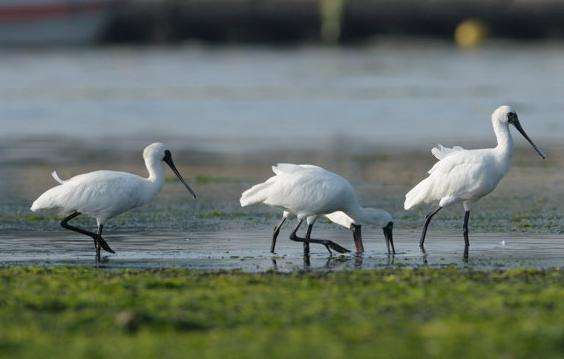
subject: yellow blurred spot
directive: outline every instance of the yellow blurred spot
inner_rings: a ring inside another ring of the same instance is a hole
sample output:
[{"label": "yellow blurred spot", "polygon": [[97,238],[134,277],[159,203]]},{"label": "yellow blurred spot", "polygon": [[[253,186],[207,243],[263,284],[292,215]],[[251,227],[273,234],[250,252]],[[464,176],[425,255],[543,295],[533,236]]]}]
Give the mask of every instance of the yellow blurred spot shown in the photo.
[{"label": "yellow blurred spot", "polygon": [[473,19],[469,19],[462,22],[458,25],[455,31],[455,41],[458,46],[467,48],[479,46],[487,37],[488,35],[488,28],[486,24],[478,20]]},{"label": "yellow blurred spot", "polygon": [[339,41],[341,34],[341,30],[344,10],[345,0],[320,0],[319,4],[321,12],[321,37],[324,42],[329,43],[336,43]]}]

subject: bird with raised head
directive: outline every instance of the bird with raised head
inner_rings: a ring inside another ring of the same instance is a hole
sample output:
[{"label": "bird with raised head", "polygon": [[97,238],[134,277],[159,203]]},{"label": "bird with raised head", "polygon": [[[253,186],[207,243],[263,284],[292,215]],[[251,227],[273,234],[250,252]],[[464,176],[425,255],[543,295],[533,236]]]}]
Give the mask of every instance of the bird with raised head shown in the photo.
[{"label": "bird with raised head", "polygon": [[[102,237],[103,227],[106,221],[133,208],[147,204],[159,193],[165,183],[165,173],[164,164],[168,165],[195,199],[196,195],[183,178],[174,164],[171,153],[162,143],[153,143],[144,149],[143,156],[149,177],[139,176],[131,173],[105,170],[96,171],[78,175],[64,181],[54,171],[52,175],[60,184],[45,192],[34,201],[30,209],[35,212],[50,210],[54,210],[65,216],[61,223],[63,228],[91,237],[94,241],[96,253],[96,261],[100,262],[100,250],[103,249],[108,252],[115,253]],[[92,232],[68,223],[81,214],[94,218],[97,222],[97,232]]]},{"label": "bird with raised head", "polygon": [[510,129],[512,125],[528,141],[541,158],[546,159],[544,154],[529,137],[523,128],[514,109],[510,106],[499,106],[490,117],[497,140],[497,146],[492,148],[468,150],[458,146],[449,148],[439,145],[432,149],[432,154],[439,160],[428,172],[428,176],[407,193],[405,197],[404,208],[408,210],[420,204],[438,202],[438,207],[427,215],[420,239],[420,247],[424,250],[424,243],[429,224],[434,216],[444,207],[457,203],[462,203],[465,211],[463,230],[466,252],[469,245],[468,226],[472,204],[493,191],[509,170],[514,146]]}]

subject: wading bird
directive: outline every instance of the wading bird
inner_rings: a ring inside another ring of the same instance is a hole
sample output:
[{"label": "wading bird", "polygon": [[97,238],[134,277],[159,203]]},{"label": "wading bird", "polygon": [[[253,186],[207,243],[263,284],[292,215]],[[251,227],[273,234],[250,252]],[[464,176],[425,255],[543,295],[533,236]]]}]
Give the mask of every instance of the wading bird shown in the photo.
[{"label": "wading bird", "polygon": [[[372,214],[365,217],[363,224],[371,224],[379,226],[383,229],[384,237],[385,237],[388,254],[395,254],[395,249],[393,241],[393,218],[389,213],[381,209],[364,208],[365,212]],[[351,230],[357,253],[364,253],[364,248],[362,240],[361,225],[345,213],[341,211],[337,211],[329,214],[323,215],[332,222],[350,230]],[[288,218],[293,217],[291,212],[284,210],[281,222],[274,227],[273,235],[271,245],[271,253],[275,253],[276,242],[281,228]],[[306,219],[307,224],[312,224],[316,221],[317,217],[313,216]]]},{"label": "wading bird", "polygon": [[[361,225],[365,223],[376,223],[383,227],[387,243],[391,243],[393,249],[393,220],[390,214],[383,210],[361,207],[351,184],[343,177],[317,166],[309,165],[279,164],[272,167],[275,175],[263,183],[254,186],[242,194],[240,201],[242,207],[260,203],[284,209],[283,217],[280,223],[274,227],[271,249],[274,252],[277,237],[284,222],[292,215],[297,217],[298,223],[290,235],[290,240],[304,242],[304,255],[309,255],[309,243],[316,243],[324,245],[331,254],[331,249],[341,253],[349,251],[330,240],[312,239],[311,234],[314,223],[319,216],[326,216],[332,221],[352,230],[357,252],[362,254],[363,248],[361,233]],[[297,232],[305,219],[308,225],[305,238],[297,237]],[[342,214],[333,212],[343,212]]]},{"label": "wading bird", "polygon": [[466,254],[469,245],[468,228],[471,206],[476,201],[493,191],[501,180],[509,170],[513,151],[513,140],[510,132],[509,125],[513,125],[532,146],[541,157],[545,160],[545,155],[532,141],[521,126],[516,113],[510,106],[501,106],[492,113],[491,120],[498,144],[495,148],[468,150],[459,147],[447,148],[441,145],[432,149],[432,153],[439,161],[428,171],[429,176],[418,184],[406,194],[404,206],[406,211],[420,204],[438,201],[438,208],[427,215],[420,240],[420,246],[422,250],[429,224],[434,215],[446,206],[462,202],[465,212],[463,230]]},{"label": "wading bird", "polygon": [[[64,181],[53,171],[52,176],[61,184],[46,191],[32,204],[31,209],[34,212],[45,210],[55,210],[65,216],[61,223],[63,228],[89,236],[93,239],[96,251],[96,261],[100,262],[100,248],[113,254],[113,251],[102,237],[103,226],[107,220],[131,209],[149,203],[160,191],[165,181],[164,163],[168,164],[172,170],[190,193],[196,198],[196,194],[190,188],[174,165],[170,151],[162,143],[154,143],[144,148],[143,157],[150,177],[146,178],[130,173],[104,170],[78,175]],[[82,214],[95,218],[97,222],[97,234],[70,224],[68,222]]]}]

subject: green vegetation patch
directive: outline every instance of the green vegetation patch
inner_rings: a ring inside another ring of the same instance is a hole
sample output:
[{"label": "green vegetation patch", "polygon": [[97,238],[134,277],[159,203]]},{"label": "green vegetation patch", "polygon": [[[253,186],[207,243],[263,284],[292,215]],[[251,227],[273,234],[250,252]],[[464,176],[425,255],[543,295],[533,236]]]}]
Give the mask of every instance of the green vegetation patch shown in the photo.
[{"label": "green vegetation patch", "polygon": [[196,175],[194,179],[195,183],[199,185],[203,185],[217,183],[228,183],[237,182],[236,178],[222,176],[202,175]]},{"label": "green vegetation patch", "polygon": [[36,214],[31,212],[29,213],[21,213],[17,212],[17,213],[0,214],[0,221],[7,222],[40,222],[55,221],[59,221],[64,217],[60,216],[50,215]]},{"label": "green vegetation patch", "polygon": [[390,357],[561,357],[564,353],[564,271],[512,270],[496,272],[476,272],[453,268],[435,269],[394,269],[330,273],[250,274],[235,272],[210,273],[184,270],[100,270],[88,268],[62,268],[11,267],[0,269],[0,354],[4,357],[69,357],[234,357]]},{"label": "green vegetation patch", "polygon": [[226,219],[234,219],[250,217],[247,213],[239,212],[226,212],[218,210],[212,210],[205,212],[201,212],[199,215],[200,218],[207,219],[211,218]]},{"label": "green vegetation patch", "polygon": [[[205,175],[201,174],[203,175],[197,175],[190,179],[193,182],[198,185],[216,184],[225,183],[235,183],[240,180],[234,177]],[[165,182],[169,183],[174,182],[178,182],[178,177],[171,175],[165,176]]]}]

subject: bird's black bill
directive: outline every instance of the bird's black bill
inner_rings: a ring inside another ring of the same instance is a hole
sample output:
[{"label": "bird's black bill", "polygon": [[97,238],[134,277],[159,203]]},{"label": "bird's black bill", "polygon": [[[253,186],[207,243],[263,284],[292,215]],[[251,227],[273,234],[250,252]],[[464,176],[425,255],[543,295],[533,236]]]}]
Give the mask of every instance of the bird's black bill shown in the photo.
[{"label": "bird's black bill", "polygon": [[198,198],[197,197],[195,193],[186,182],[181,175],[174,164],[170,151],[166,150],[168,151],[165,151],[165,156],[163,160],[166,164],[167,163],[174,173],[183,184],[189,192],[193,195],[194,199]]},{"label": "bird's black bill", "polygon": [[361,226],[359,225],[353,225],[353,236],[357,253],[363,253],[364,251],[361,232]]},{"label": "bird's black bill", "polygon": [[388,249],[388,253],[395,254],[395,249],[393,241],[393,222],[389,222],[387,226],[383,228],[383,231]]},{"label": "bird's black bill", "polygon": [[[329,248],[339,253],[346,253],[350,252],[349,250],[343,247],[332,241],[327,241],[329,242],[325,243]],[[313,242],[311,243],[317,243],[315,242],[311,241]]]},{"label": "bird's black bill", "polygon": [[526,133],[524,129],[522,127],[518,119],[514,118],[511,122],[515,127],[521,134],[532,146],[535,150],[540,156],[541,158],[546,159],[546,157],[544,153],[536,146]]}]

